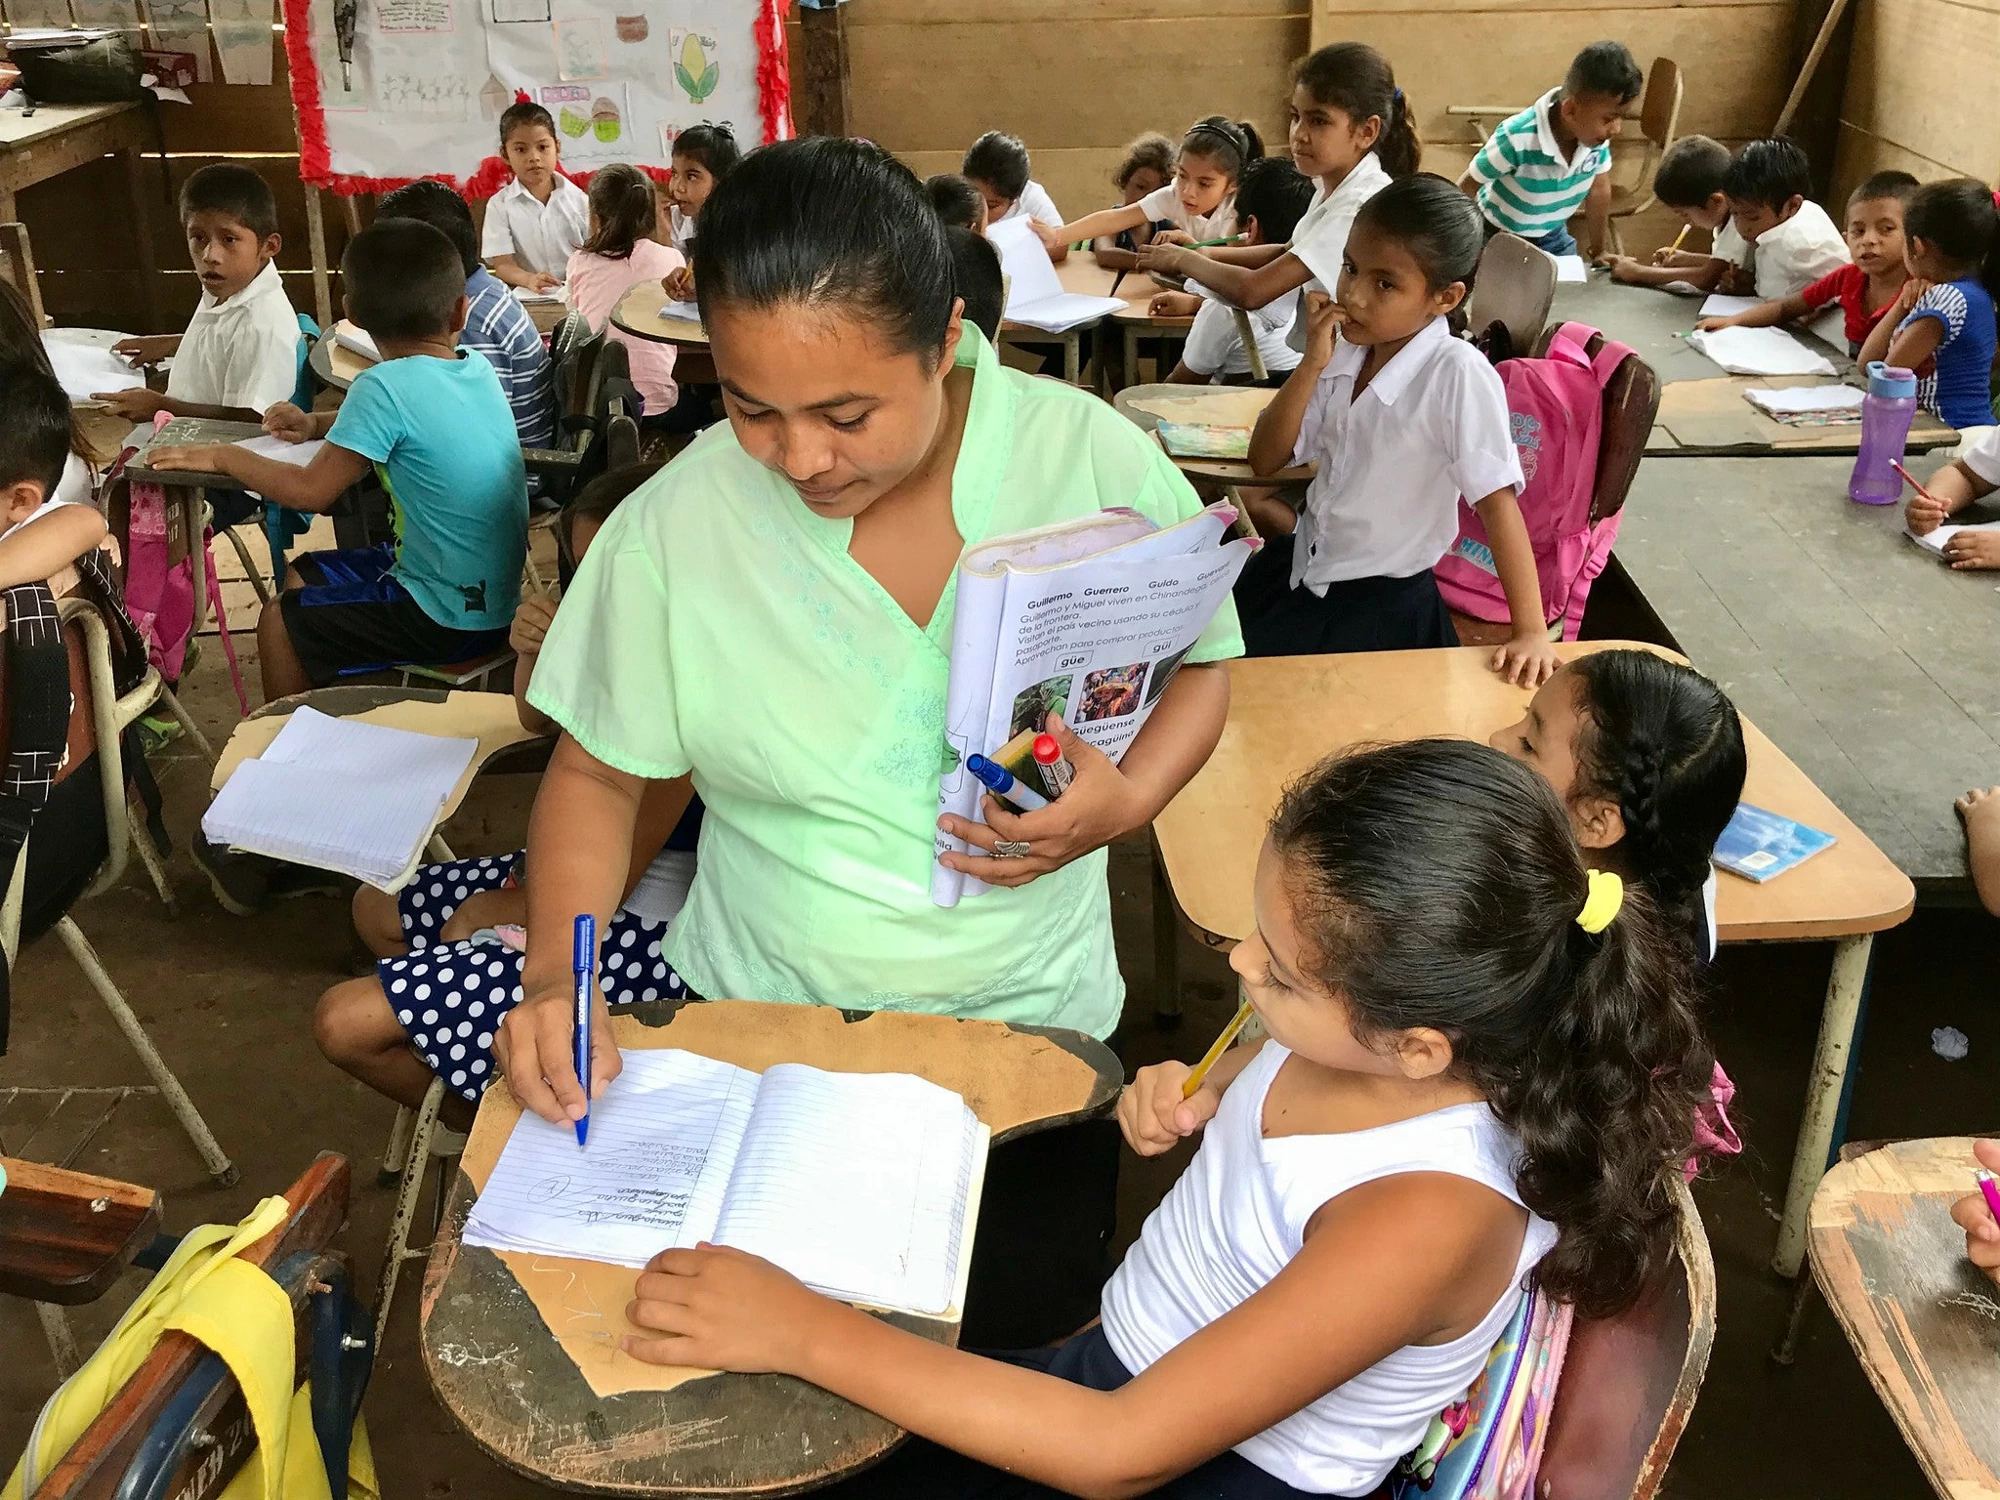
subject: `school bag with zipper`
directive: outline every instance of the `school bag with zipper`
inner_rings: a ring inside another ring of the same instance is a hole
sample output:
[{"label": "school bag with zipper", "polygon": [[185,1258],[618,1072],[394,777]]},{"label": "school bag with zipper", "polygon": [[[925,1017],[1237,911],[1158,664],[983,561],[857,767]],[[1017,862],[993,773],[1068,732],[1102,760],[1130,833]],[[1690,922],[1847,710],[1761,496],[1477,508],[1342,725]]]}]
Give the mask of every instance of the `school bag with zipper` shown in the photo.
[{"label": "school bag with zipper", "polygon": [[[1511,430],[1525,481],[1517,500],[1531,541],[1546,622],[1560,622],[1563,640],[1576,639],[1590,586],[1606,565],[1619,528],[1617,514],[1591,521],[1603,427],[1604,392],[1623,361],[1634,353],[1629,346],[1606,339],[1594,359],[1585,350],[1599,330],[1569,321],[1554,332],[1545,357],[1505,359],[1496,366],[1506,391]],[[1460,533],[1434,570],[1439,590],[1450,609],[1479,620],[1505,624],[1511,618],[1485,529],[1468,499],[1460,497]]]}]

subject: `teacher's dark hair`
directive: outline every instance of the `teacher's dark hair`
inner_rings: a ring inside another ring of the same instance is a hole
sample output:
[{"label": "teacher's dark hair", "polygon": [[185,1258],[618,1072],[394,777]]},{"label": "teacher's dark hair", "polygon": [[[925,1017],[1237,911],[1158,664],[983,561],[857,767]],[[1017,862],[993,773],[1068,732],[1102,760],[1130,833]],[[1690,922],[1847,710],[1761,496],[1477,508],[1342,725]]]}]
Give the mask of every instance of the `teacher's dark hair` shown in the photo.
[{"label": "teacher's dark hair", "polygon": [[920,355],[934,368],[943,346],[954,300],[954,264],[943,227],[915,174],[878,146],[845,138],[811,137],[766,146],[749,154],[716,188],[703,209],[693,254],[698,299],[706,321],[722,306],[737,305],[762,309],[786,304],[815,309],[837,309],[880,330],[897,350]]}]

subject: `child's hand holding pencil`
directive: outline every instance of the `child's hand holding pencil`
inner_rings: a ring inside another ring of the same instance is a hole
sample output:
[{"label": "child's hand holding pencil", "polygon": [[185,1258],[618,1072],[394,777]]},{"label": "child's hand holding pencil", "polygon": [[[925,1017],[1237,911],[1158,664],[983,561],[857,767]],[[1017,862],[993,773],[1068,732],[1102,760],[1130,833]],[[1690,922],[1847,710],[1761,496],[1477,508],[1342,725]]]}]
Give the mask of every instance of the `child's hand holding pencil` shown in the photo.
[{"label": "child's hand holding pencil", "polygon": [[[1979,1164],[1978,1189],[1956,1201],[1951,1210],[1952,1218],[1966,1233],[1966,1258],[2000,1285],[2000,1216],[1992,1205],[1997,1192],[1987,1174],[2000,1173],[2000,1140],[1975,1140],[1974,1155]],[[1121,1098],[1119,1110],[1122,1125],[1125,1105]]]},{"label": "child's hand holding pencil", "polygon": [[1120,1095],[1115,1113],[1125,1140],[1136,1154],[1147,1157],[1164,1154],[1206,1124],[1215,1114],[1221,1102],[1221,1092],[1211,1083],[1204,1081],[1189,1096],[1182,1093],[1193,1072],[1187,1064],[1175,1060],[1140,1069]]}]

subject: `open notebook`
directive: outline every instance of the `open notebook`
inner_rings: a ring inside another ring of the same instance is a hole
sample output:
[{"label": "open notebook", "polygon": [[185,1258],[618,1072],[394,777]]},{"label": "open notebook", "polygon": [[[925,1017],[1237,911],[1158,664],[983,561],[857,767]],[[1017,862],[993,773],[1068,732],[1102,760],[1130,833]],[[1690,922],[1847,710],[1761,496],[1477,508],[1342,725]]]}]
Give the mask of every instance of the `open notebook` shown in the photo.
[{"label": "open notebook", "polygon": [[623,1072],[592,1106],[588,1145],[579,1147],[571,1129],[523,1112],[467,1220],[466,1244],[641,1267],[661,1250],[714,1242],[762,1256],[823,1293],[842,1300],[938,1318],[961,1310],[990,1133],[956,1093],[909,1074],[834,1073],[799,1064],[780,1064],[758,1073],[680,1049],[623,1050]]},{"label": "open notebook", "polygon": [[325,715],[309,707],[299,707],[260,757],[240,763],[220,790],[201,821],[204,835],[212,842],[291,862],[345,873],[392,892],[411,878],[445,802],[477,751],[478,740],[431,735]]},{"label": "open notebook", "polygon": [[1943,561],[1945,557],[1945,547],[1952,537],[1963,531],[2000,531],[2000,521],[1969,523],[1949,523],[1938,526],[1926,534],[1920,536],[1905,528],[1904,536],[1919,548]]},{"label": "open notebook", "polygon": [[1005,319],[1055,333],[1097,321],[1126,307],[1121,299],[1065,291],[1049,255],[1026,217],[990,224],[986,235],[1000,257],[1005,289]]}]

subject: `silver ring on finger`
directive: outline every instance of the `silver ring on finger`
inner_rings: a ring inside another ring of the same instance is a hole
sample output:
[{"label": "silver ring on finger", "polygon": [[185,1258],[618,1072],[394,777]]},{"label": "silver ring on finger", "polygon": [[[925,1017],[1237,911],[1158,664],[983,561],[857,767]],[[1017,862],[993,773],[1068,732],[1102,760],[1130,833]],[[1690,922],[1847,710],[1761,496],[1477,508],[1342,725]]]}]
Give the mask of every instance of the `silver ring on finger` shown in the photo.
[{"label": "silver ring on finger", "polygon": [[995,842],[993,853],[997,858],[1022,858],[1030,855],[1031,847],[1029,841],[1000,839]]}]

